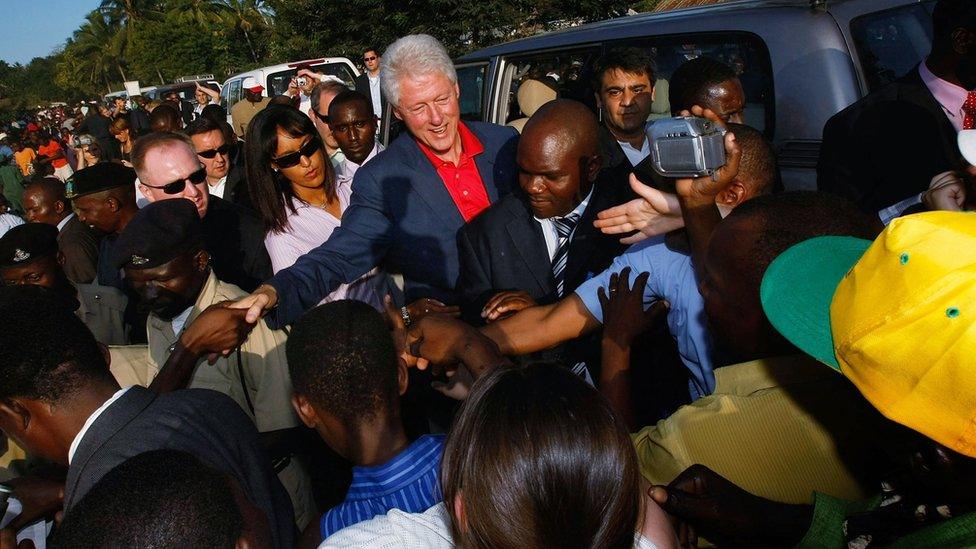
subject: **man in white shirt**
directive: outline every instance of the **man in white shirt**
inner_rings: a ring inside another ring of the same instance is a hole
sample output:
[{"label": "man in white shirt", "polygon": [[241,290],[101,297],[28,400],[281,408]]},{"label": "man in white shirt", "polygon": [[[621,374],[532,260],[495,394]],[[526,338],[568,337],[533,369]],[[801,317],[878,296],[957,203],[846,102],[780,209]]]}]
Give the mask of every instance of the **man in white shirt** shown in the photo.
[{"label": "man in white shirt", "polygon": [[348,90],[339,94],[331,101],[328,110],[329,125],[333,137],[346,158],[336,168],[337,184],[351,184],[357,170],[383,150],[383,146],[376,141],[376,130],[378,121],[369,99],[357,91]]},{"label": "man in white shirt", "polygon": [[[381,58],[379,50],[375,48],[370,48],[365,51],[363,57],[363,61],[366,71],[355,80],[355,87],[357,91],[365,96],[372,104],[373,112],[382,118],[386,103],[386,99],[382,92],[380,85],[380,64]],[[379,130],[379,124],[376,129]]]}]

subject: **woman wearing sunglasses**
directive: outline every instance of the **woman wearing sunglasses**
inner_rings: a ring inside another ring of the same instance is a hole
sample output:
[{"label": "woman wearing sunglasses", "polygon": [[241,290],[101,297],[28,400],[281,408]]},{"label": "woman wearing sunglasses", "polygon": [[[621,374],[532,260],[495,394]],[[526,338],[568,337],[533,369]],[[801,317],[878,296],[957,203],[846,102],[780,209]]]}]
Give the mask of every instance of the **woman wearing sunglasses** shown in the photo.
[{"label": "woman wearing sunglasses", "polygon": [[[270,105],[255,116],[248,126],[246,138],[246,171],[249,191],[255,210],[263,221],[266,231],[265,244],[275,273],[290,266],[301,256],[325,242],[340,225],[343,212],[348,206],[352,191],[348,183],[337,185],[334,172],[318,133],[309,117],[290,106]],[[322,301],[353,299],[365,302],[380,310],[384,310],[382,298],[388,288],[386,277],[375,268],[354,282],[340,286]]]}]

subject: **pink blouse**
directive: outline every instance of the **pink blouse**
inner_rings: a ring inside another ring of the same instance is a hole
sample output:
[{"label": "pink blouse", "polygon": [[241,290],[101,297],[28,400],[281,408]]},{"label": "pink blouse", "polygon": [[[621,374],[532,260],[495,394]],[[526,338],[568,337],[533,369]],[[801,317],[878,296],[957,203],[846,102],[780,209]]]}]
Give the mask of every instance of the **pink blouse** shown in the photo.
[{"label": "pink blouse", "polygon": [[[286,229],[282,232],[268,232],[264,242],[270,257],[274,273],[291,266],[303,255],[327,241],[335,229],[341,225],[341,220],[324,210],[294,199],[292,200],[297,212],[288,214]],[[345,299],[360,300],[383,312],[383,297],[390,287],[388,277],[376,267],[351,283],[341,285],[322,300],[321,303]],[[350,182],[337,183],[337,192],[341,211],[345,211],[349,204],[352,191]]]}]

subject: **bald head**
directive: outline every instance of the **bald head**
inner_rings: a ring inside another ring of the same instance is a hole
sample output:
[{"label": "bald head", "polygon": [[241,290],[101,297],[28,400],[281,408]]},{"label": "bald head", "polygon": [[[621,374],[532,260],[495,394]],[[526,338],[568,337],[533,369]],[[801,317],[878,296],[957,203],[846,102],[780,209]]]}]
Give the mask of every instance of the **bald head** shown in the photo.
[{"label": "bald head", "polygon": [[574,147],[581,156],[590,156],[598,153],[598,120],[591,110],[582,103],[567,99],[556,99],[542,105],[531,117],[524,126],[520,142],[543,140],[560,141]]},{"label": "bald head", "polygon": [[518,144],[517,162],[519,166],[519,184],[528,197],[530,207],[537,218],[563,217],[573,211],[590,191],[602,165],[597,139],[598,123],[592,112],[582,103],[569,100],[555,100],[541,106],[526,123]]}]

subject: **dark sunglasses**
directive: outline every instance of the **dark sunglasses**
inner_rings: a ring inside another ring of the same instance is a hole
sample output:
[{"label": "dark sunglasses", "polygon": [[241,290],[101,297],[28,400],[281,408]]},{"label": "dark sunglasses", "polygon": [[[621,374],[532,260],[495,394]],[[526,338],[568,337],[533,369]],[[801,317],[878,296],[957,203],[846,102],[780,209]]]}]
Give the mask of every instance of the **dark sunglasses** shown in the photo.
[{"label": "dark sunglasses", "polygon": [[272,158],[272,162],[280,168],[290,168],[300,163],[302,157],[311,158],[317,151],[321,149],[321,145],[320,140],[316,137],[312,137],[309,141],[298,150],[281,156],[277,158]]},{"label": "dark sunglasses", "polygon": [[205,167],[201,167],[200,169],[190,174],[185,178],[174,181],[161,186],[154,186],[142,183],[148,187],[156,189],[160,189],[165,193],[171,195],[178,194],[184,190],[187,181],[195,185],[205,182],[206,178],[206,171]]},{"label": "dark sunglasses", "polygon": [[364,57],[364,61],[368,62],[377,59],[376,55],[371,57]]},{"label": "dark sunglasses", "polygon": [[217,154],[223,155],[228,154],[231,148],[230,145],[225,143],[225,144],[217,148],[197,152],[198,155],[203,158],[210,159],[214,158]]}]

